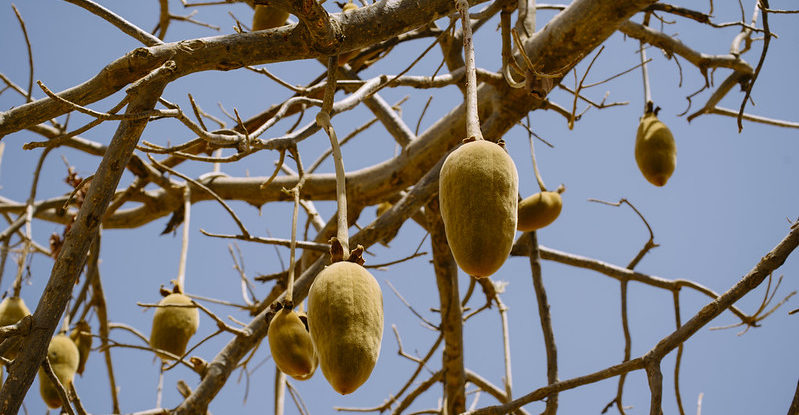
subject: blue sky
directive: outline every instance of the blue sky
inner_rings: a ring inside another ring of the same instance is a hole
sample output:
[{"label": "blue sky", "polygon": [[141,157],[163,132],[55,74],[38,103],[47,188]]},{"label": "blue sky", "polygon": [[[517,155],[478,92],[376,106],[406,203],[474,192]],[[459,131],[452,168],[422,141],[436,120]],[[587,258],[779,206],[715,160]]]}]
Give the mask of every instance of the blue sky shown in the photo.
[{"label": "blue sky", "polygon": [[[698,70],[681,58],[682,86],[678,66],[656,49],[649,48],[652,95],[678,144],[677,168],[665,188],[652,187],[638,171],[633,155],[634,137],[642,107],[641,75],[637,70],[586,92],[593,100],[628,101],[630,105],[588,110],[571,131],[561,115],[540,110],[530,114],[533,130],[556,147],[535,143],[538,166],[548,187],[566,184],[561,218],[538,233],[541,245],[625,267],[648,238],[647,230],[629,207],[614,208],[586,201],[590,198],[617,201],[624,196],[637,206],[652,227],[658,246],[638,265],[637,271],[670,279],[692,279],[720,293],[727,290],[785,236],[799,213],[799,136],[796,130],[746,122],[740,134],[733,118],[707,114],[688,123],[683,115],[689,96],[704,84]],[[786,314],[799,306],[795,296],[758,327],[739,337],[738,329],[711,331],[708,327],[737,323],[728,311],[693,336],[685,345],[680,380],[685,411],[695,413],[698,394],[703,393],[703,413],[785,413],[795,392],[798,370],[799,316]],[[370,380],[352,395],[338,396],[319,373],[307,382],[293,382],[312,414],[333,413],[333,407],[366,407],[378,405],[401,387],[416,365],[399,356],[391,325],[396,325],[406,352],[424,355],[436,338],[392,293],[388,281],[428,320],[438,321],[435,278],[429,255],[373,272],[384,292],[385,326],[381,356]],[[560,380],[584,375],[620,362],[623,352],[618,282],[594,272],[544,261],[543,270],[558,348]],[[56,92],[75,85],[96,74],[106,64],[141,44],[85,11],[65,2],[47,0],[17,4],[31,36],[35,66],[34,77]],[[159,236],[167,217],[137,229],[104,231],[101,270],[112,322],[124,322],[149,335],[152,312],[136,306],[136,302],[157,302],[159,288],[177,274],[180,234]],[[527,258],[511,258],[491,279],[508,283],[502,298],[509,311],[514,397],[546,384],[546,360]],[[237,232],[226,212],[213,201],[192,206],[187,283],[187,292],[241,303],[240,287],[225,241],[203,236],[198,229],[221,233]],[[247,118],[290,95],[265,77],[243,70],[192,74],[169,85],[163,97],[188,108],[187,91],[209,112],[224,119],[217,102]],[[799,121],[795,103],[798,32],[795,15],[772,15],[769,20],[774,39],[746,111],[778,119]],[[250,363],[248,380],[236,371],[209,408],[213,413],[271,413],[274,365],[268,358],[268,346],[263,343]],[[630,282],[629,309],[633,357],[641,355],[675,328],[671,292]],[[495,307],[469,320],[464,329],[465,366],[500,386],[504,375],[500,319]],[[115,348],[113,354],[123,413],[153,408],[159,367],[149,352]],[[0,195],[18,201],[26,200],[39,151],[22,151],[22,144],[42,139],[30,132],[7,135],[0,171]],[[435,96],[421,122],[420,132],[463,100],[456,87],[439,90],[385,89],[380,93],[389,104],[411,96],[402,107],[402,118],[413,129],[430,94]],[[27,54],[10,2],[1,2],[0,7],[0,71],[19,85],[28,85]],[[40,200],[68,193],[62,155],[84,176],[91,174],[101,159],[61,148],[47,157],[36,199]],[[392,158],[396,149],[390,136],[377,124],[343,148],[345,169],[354,170]],[[256,208],[236,202],[231,204],[254,234],[289,238],[291,204],[280,202]],[[726,54],[737,29],[710,30],[705,26],[676,17],[678,23],[662,28],[696,50],[712,54]],[[89,413],[110,413],[110,401],[103,357],[94,353],[75,385]],[[597,81],[638,64],[638,42],[614,33],[586,80]],[[598,413],[615,394],[615,378],[560,394],[560,413]],[[387,262],[412,254],[425,232],[409,220],[389,247],[372,246],[366,264]],[[521,195],[537,192],[525,129],[514,127],[504,138],[519,171]],[[499,36],[495,18],[476,33],[476,66],[495,71],[499,66]],[[272,247],[241,242],[247,276],[279,272],[282,267]],[[390,58],[365,71],[363,77],[398,73],[432,40],[427,39],[396,47]],[[103,4],[148,31],[157,22],[157,2],[116,2]],[[223,27],[219,33],[233,33],[229,10],[246,23],[253,13],[246,5],[200,7],[196,18]],[[195,137],[173,120],[158,120],[149,124],[141,139],[160,144],[179,143]],[[34,255],[22,298],[34,309],[52,266],[51,259]],[[269,176],[278,154],[263,151],[221,170],[229,175]],[[295,84],[303,84],[324,71],[316,60],[271,64],[268,69]],[[649,391],[643,371],[628,376],[624,402],[631,414],[648,413]],[[174,407],[181,401],[173,385],[181,378],[194,388],[198,376],[179,367],[165,375],[164,407]],[[794,253],[773,277],[785,275],[775,301],[798,289],[799,261]],[[341,137],[372,117],[367,108],[361,106],[332,120]],[[165,41],[217,35],[215,31],[182,22],[172,22]],[[675,413],[672,352],[664,361],[664,413]],[[327,137],[320,132],[299,144],[306,164],[330,145]],[[710,300],[686,288],[680,295],[683,322]],[[409,73],[430,76],[441,61],[440,51],[436,48]],[[225,333],[202,345],[195,353],[209,361],[231,337]],[[409,412],[436,407],[442,388],[436,386],[419,398]],[[765,293],[763,285],[736,304],[748,314],[756,310]],[[62,226],[35,220],[33,236],[41,244]],[[105,123],[84,136],[107,145],[117,123]],[[45,413],[35,382],[24,402],[29,414]],[[731,21],[741,14],[736,5],[716,4],[715,22]],[[179,170],[194,177],[211,170],[211,165],[188,161]],[[21,98],[9,90],[0,95],[0,111],[22,103]],[[217,314],[247,321],[247,315],[232,308],[208,304]],[[204,315],[194,342],[213,332],[216,325]],[[556,89],[549,98],[565,107],[571,106],[571,95]],[[735,88],[721,105],[737,109],[743,96]],[[0,287],[9,290],[16,269],[9,260]],[[743,58],[755,66],[763,42],[758,41]],[[106,111],[122,97],[118,94],[89,107]],[[325,220],[336,210],[333,202],[316,202]],[[364,226],[374,219],[374,207],[366,208],[357,223]],[[134,337],[114,330],[112,339],[137,344]],[[296,120],[290,117],[273,128],[283,132]],[[468,306],[478,308],[484,300],[478,290]],[[773,9],[796,7],[787,1],[771,1]],[[693,110],[704,104],[708,91],[693,99]],[[88,119],[73,113],[69,125],[79,126]],[[427,366],[434,371],[440,367],[440,350]],[[713,78],[717,86],[729,72],[719,68]],[[541,402],[525,406],[531,414],[544,409]],[[257,296],[264,297],[272,286],[257,285]],[[481,393],[477,407],[496,403]],[[554,14],[550,11],[540,12],[539,27]],[[179,2],[171,1],[173,13],[186,14]],[[286,414],[298,413],[287,395]],[[461,292],[468,286],[468,276],[460,275]],[[573,88],[573,75],[568,74],[563,83]],[[576,66],[581,77],[589,59]],[[329,160],[319,171],[333,172]],[[289,250],[277,248],[285,263]],[[427,239],[421,249],[431,252]]]}]

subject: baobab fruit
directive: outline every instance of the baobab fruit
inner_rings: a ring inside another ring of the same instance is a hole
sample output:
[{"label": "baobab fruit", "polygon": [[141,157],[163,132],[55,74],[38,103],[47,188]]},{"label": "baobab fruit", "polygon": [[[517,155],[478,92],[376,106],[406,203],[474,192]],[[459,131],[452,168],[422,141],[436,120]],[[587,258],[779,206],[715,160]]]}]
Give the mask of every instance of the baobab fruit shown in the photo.
[{"label": "baobab fruit", "polygon": [[463,271],[477,278],[489,276],[498,270],[509,255],[513,242],[517,225],[517,207],[518,175],[512,159],[501,146],[489,141],[480,140],[467,143],[454,151],[447,157],[441,169],[439,181],[439,203],[447,240],[456,262]]},{"label": "baobab fruit", "polygon": [[[64,334],[58,334],[52,338],[48,347],[47,356],[51,367],[55,375],[66,390],[68,390],[68,385],[72,382],[79,365],[79,350],[73,341]],[[57,386],[53,384],[42,367],[38,370],[40,389],[40,393],[44,401],[49,408],[59,408],[64,404],[58,392]]]},{"label": "baobab fruit", "polygon": [[81,375],[85,369],[85,365],[89,355],[92,344],[91,326],[84,320],[80,320],[70,334],[70,339],[74,342],[78,349],[80,358],[77,373]]},{"label": "baobab fruit", "polygon": [[[154,313],[152,329],[150,337],[150,344],[153,349],[166,351],[177,356],[182,356],[185,352],[189,340],[197,331],[199,323],[199,312],[196,307],[192,306],[192,301],[188,296],[178,293],[168,295],[160,301]],[[163,360],[172,359],[172,357],[162,353],[157,353]]]},{"label": "baobab fruit", "polygon": [[328,266],[318,274],[309,291],[308,298],[308,321],[312,340],[316,349],[323,374],[334,390],[344,395],[353,392],[369,378],[378,358],[381,346],[383,327],[383,307],[382,292],[375,278],[362,266],[351,262],[341,261]]},{"label": "baobab fruit", "polygon": [[[31,314],[24,301],[21,297],[11,296],[13,297],[6,297],[0,304],[0,326],[6,326],[15,324],[24,317]],[[12,360],[16,357],[18,351],[18,347],[12,347],[2,356]]]},{"label": "baobab fruit", "polygon": [[674,171],[676,163],[676,144],[672,134],[665,124],[658,120],[655,111],[647,111],[641,119],[637,130],[635,148],[635,158],[639,168],[645,178],[655,186],[664,186]]},{"label": "baobab fruit", "polygon": [[550,224],[559,216],[562,208],[562,199],[560,194],[555,191],[544,191],[532,195],[524,199],[519,203],[518,210],[518,220],[517,229],[521,231],[534,231]]},{"label": "baobab fruit", "polygon": [[285,25],[290,13],[279,8],[262,5],[255,5],[255,12],[253,18],[252,31],[256,31],[274,28]]},{"label": "baobab fruit", "polygon": [[24,301],[21,297],[6,297],[0,304],[0,326],[4,326],[16,324],[21,319],[26,316],[31,314]]},{"label": "baobab fruit", "polygon": [[[318,361],[307,325],[307,318],[303,313],[299,313],[283,308],[277,312],[271,321],[268,331],[269,345],[273,359],[278,368],[284,373],[298,380],[306,380],[312,376],[316,368]],[[306,318],[306,323],[301,319]]]}]

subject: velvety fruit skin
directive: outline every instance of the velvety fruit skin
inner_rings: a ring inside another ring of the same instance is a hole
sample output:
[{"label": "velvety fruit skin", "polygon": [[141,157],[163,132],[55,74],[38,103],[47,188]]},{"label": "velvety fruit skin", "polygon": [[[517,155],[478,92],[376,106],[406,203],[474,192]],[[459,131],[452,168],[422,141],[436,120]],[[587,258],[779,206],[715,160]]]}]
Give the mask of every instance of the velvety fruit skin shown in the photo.
[{"label": "velvety fruit skin", "polygon": [[674,171],[676,164],[676,144],[672,134],[665,124],[658,120],[654,113],[649,112],[642,117],[636,134],[635,153],[635,158],[641,172],[650,183],[657,186],[664,186]]},{"label": "velvety fruit skin", "polygon": [[89,355],[92,344],[91,326],[84,320],[80,320],[70,334],[70,339],[74,342],[78,349],[80,358],[77,373],[82,375],[85,368],[85,365]]},{"label": "velvety fruit skin", "polygon": [[[24,317],[31,314],[21,297],[6,297],[0,304],[0,326],[12,325],[16,323]],[[18,352],[18,347],[12,347],[2,356],[8,359],[14,359]]]},{"label": "velvety fruit skin", "polygon": [[253,20],[252,31],[256,31],[274,28],[284,25],[289,17],[289,13],[281,9],[262,5],[256,5]]},{"label": "velvety fruit skin", "polygon": [[533,231],[544,227],[552,223],[560,214],[562,207],[562,199],[560,194],[556,192],[546,191],[534,194],[526,198],[519,203],[518,212],[518,220],[517,229],[521,231]]},{"label": "velvety fruit skin", "polygon": [[[78,367],[80,358],[78,348],[70,338],[63,334],[60,334],[53,337],[48,347],[47,355],[51,366],[56,376],[64,387],[68,390],[68,385],[72,382]],[[60,408],[63,404],[55,386],[49,379],[42,368],[40,367],[38,372],[41,396],[49,408]]]},{"label": "velvety fruit skin", "polygon": [[318,361],[311,338],[305,324],[301,319],[301,314],[297,313],[292,310],[280,309],[271,321],[268,332],[269,345],[273,359],[280,370],[284,373],[298,380],[306,380],[312,376],[316,368]]},{"label": "velvety fruit skin", "polygon": [[503,148],[493,142],[478,140],[463,145],[448,155],[441,169],[439,181],[439,202],[447,239],[455,260],[461,269],[475,277],[486,277],[497,271],[509,255],[513,242],[517,225],[517,207],[518,175],[513,161]]},{"label": "velvety fruit skin", "polygon": [[341,394],[348,394],[354,391],[367,380],[377,361],[381,345],[383,329],[383,308],[382,293],[378,283],[370,273],[360,265],[345,261],[341,261],[328,266],[318,274],[309,291],[308,298],[308,320],[310,331],[319,359],[320,366],[325,377],[334,389]]},{"label": "velvety fruit skin", "polygon": [[[197,330],[199,325],[199,310],[195,307],[157,307],[154,314],[150,342],[151,347],[169,352],[177,356],[182,356],[185,352],[189,340]],[[183,294],[173,293],[162,299],[158,305],[191,305],[191,299]],[[171,359],[171,357],[158,353],[162,359]]]}]

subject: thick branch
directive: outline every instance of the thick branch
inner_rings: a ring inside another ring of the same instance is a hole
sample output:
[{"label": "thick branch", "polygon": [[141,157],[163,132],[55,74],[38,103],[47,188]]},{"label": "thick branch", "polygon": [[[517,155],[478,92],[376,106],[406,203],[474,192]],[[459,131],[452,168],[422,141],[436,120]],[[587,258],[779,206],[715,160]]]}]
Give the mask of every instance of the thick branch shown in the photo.
[{"label": "thick branch", "polygon": [[[34,324],[31,334],[24,339],[22,351],[9,370],[9,377],[0,391],[0,413],[17,413],[38,368],[47,351],[48,344],[83,266],[90,243],[100,224],[100,219],[108,205],[126,165],[148,120],[121,121],[92,182],[84,202],[73,225],[67,234],[63,245],[53,267],[51,275],[34,314]],[[128,91],[131,97],[127,113],[137,113],[152,110],[175,68],[174,63],[169,62]]]},{"label": "thick branch", "polygon": [[450,251],[438,205],[438,201],[435,199],[426,206],[425,213],[430,231],[433,256],[433,260],[441,307],[441,328],[445,342],[442,365],[443,369],[444,393],[447,414],[458,414],[465,411],[465,376],[463,358],[462,312],[458,287],[458,268]]},{"label": "thick branch", "polygon": [[[236,336],[222,349],[208,365],[206,374],[202,381],[190,396],[174,411],[175,415],[185,415],[203,413],[209,404],[225,383],[242,358],[266,335],[273,313],[270,308],[266,308],[255,317],[246,328],[251,336]],[[435,195],[438,188],[439,163],[404,197],[388,211],[350,238],[350,246],[362,245],[367,248],[388,235]],[[296,280],[293,293],[295,302],[299,303],[306,297],[311,284],[324,265],[327,259],[326,255],[321,257],[303,272],[301,276]],[[280,297],[273,301],[273,305],[282,300]]]}]

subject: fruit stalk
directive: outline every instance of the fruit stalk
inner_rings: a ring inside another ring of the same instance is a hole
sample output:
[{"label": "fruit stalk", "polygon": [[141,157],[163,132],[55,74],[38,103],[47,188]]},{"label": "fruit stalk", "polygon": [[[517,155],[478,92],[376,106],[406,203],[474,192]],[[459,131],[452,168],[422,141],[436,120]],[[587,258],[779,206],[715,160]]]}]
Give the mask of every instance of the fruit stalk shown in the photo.
[{"label": "fruit stalk", "polygon": [[[644,106],[645,112],[647,112],[650,104],[652,102],[651,91],[649,82],[649,78],[648,71],[646,63],[646,53],[643,41],[639,41],[639,51],[641,62],[641,66],[643,82],[644,100]],[[650,18],[650,14],[646,13],[644,16],[643,25],[646,26],[648,25]]]},{"label": "fruit stalk", "polygon": [[183,293],[185,289],[185,277],[187,257],[189,238],[190,215],[191,205],[190,196],[192,196],[187,182],[184,191],[184,218],[181,249],[177,279],[177,285],[180,293]]},{"label": "fruit stalk", "polygon": [[476,72],[471,23],[468,11],[469,5],[466,0],[456,0],[456,8],[459,12],[462,20],[463,40],[465,66],[466,112],[466,134],[467,138],[473,138],[477,140],[484,140],[480,128],[477,103]]},{"label": "fruit stalk", "polygon": [[[541,192],[546,192],[547,190],[539,170],[537,166],[534,149],[532,133],[528,134],[528,139],[530,144],[530,148],[532,164],[533,170]],[[529,123],[529,117],[528,119],[528,125]]]},{"label": "fruit stalk", "polygon": [[345,174],[341,152],[335,132],[330,121],[330,113],[336,88],[336,73],[338,65],[338,56],[334,55],[329,57],[328,64],[328,78],[321,111],[317,114],[316,119],[317,124],[321,126],[328,135],[331,143],[335,167],[338,215],[337,228],[337,238],[341,244],[343,249],[343,254],[345,258],[349,256],[349,243],[347,213],[347,202],[346,193]]},{"label": "fruit stalk", "polygon": [[288,272],[288,283],[287,290],[284,301],[285,304],[290,304],[293,308],[293,290],[295,275],[296,249],[297,241],[296,233],[297,229],[297,221],[300,198],[300,190],[303,180],[301,177],[298,185],[291,189],[290,192],[293,196],[294,200],[291,231],[290,252],[290,260]]}]

